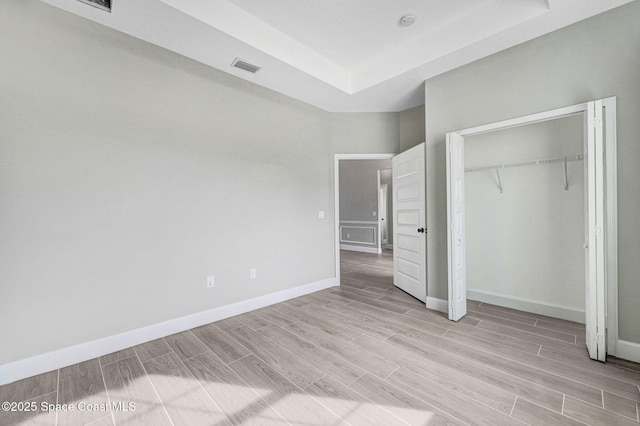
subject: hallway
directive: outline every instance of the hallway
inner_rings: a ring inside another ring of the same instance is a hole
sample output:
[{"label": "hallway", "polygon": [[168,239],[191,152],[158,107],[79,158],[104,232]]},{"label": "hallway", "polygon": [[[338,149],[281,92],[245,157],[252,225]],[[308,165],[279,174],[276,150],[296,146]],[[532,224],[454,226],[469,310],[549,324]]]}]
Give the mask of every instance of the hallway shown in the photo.
[{"label": "hallway", "polygon": [[341,283],[343,287],[352,287],[360,289],[364,289],[368,287],[375,287],[381,289],[388,289],[393,288],[393,250],[384,249],[382,254],[375,254],[344,250],[340,251],[341,267]]}]

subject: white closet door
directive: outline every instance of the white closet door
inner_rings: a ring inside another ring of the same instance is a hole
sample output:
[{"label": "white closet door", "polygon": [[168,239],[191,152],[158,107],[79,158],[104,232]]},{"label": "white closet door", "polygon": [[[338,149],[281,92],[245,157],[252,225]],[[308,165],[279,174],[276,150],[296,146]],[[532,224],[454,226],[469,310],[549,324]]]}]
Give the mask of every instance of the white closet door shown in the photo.
[{"label": "white closet door", "polygon": [[606,360],[605,332],[606,322],[605,268],[604,201],[604,155],[603,132],[603,101],[588,102],[587,111],[587,120],[585,156],[587,162],[585,191],[586,217],[585,221],[587,240],[585,245],[586,285],[586,310],[586,343],[590,358],[602,361]]},{"label": "white closet door", "polygon": [[464,190],[464,138],[456,133],[448,133],[446,143],[447,171],[448,243],[449,254],[448,259],[448,277],[449,319],[455,321],[467,314],[466,297],[466,260],[465,256],[466,248]]},{"label": "white closet door", "polygon": [[394,285],[405,291],[421,301],[426,303],[426,253],[425,202],[425,142],[392,158],[393,192],[393,231]]}]

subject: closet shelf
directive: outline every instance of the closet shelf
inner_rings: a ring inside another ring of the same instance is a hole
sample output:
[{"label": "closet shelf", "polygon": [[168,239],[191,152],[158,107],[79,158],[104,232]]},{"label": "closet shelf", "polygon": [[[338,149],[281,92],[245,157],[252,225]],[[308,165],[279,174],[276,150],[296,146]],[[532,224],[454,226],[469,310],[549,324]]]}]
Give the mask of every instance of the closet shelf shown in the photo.
[{"label": "closet shelf", "polygon": [[498,183],[498,187],[501,193],[503,193],[503,187],[500,172],[501,169],[511,168],[525,166],[529,166],[546,164],[557,163],[564,163],[565,190],[569,190],[568,174],[567,163],[570,161],[578,161],[583,160],[583,155],[573,155],[571,156],[557,157],[525,161],[521,162],[497,165],[466,168],[465,167],[465,172],[472,172],[488,170],[495,170]]},{"label": "closet shelf", "polygon": [[465,172],[472,172],[495,169],[501,169],[517,167],[526,166],[538,165],[573,161],[578,161],[583,160],[583,155],[572,155],[573,156],[547,158],[535,160],[531,160],[514,163],[486,166],[477,167],[465,168]]}]

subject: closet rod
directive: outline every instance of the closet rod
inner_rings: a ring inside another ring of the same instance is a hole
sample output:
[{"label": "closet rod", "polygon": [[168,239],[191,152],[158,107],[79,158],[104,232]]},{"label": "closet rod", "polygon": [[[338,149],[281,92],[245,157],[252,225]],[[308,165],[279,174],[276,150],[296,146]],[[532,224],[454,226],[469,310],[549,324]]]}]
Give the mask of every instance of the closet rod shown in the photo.
[{"label": "closet rod", "polygon": [[497,165],[477,167],[465,168],[465,172],[473,172],[485,170],[511,168],[515,167],[536,165],[547,164],[561,162],[576,161],[583,160],[583,155],[579,154],[581,155],[577,155],[549,158],[536,160],[532,160],[514,163]]}]

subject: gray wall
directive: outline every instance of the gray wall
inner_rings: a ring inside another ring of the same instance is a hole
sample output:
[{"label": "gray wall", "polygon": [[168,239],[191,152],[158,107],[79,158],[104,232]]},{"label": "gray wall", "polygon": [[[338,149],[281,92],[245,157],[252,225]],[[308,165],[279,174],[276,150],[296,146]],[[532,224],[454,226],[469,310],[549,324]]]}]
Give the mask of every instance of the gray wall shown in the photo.
[{"label": "gray wall", "polygon": [[341,153],[399,153],[425,141],[425,106],[423,105],[396,113],[331,113],[330,138],[332,142],[334,152]]},{"label": "gray wall", "polygon": [[398,113],[331,113],[330,132],[330,138],[334,152],[343,154],[358,153],[399,153],[399,138],[400,130]]},{"label": "gray wall", "polygon": [[[467,248],[467,289],[481,294],[505,298],[514,306],[521,306],[521,300],[564,309],[563,314],[584,320],[585,301],[584,280],[584,161],[567,162],[569,189],[565,190],[564,163],[558,163],[506,168],[500,171],[504,191],[500,193],[495,168],[465,173],[465,199]],[[583,154],[583,117],[578,115],[570,117],[465,138],[465,167],[480,167]]]},{"label": "gray wall", "polygon": [[[334,276],[333,205],[333,152],[396,152],[398,145],[398,114],[340,115],[326,112],[204,66],[180,56],[61,11],[34,0],[7,0],[0,2],[0,260],[0,331],[4,350],[0,352],[0,364]],[[216,274],[216,288],[205,289],[206,275]],[[249,280],[248,268],[257,268],[258,280]],[[317,210],[326,210],[326,220],[318,220]]]},{"label": "gray wall", "polygon": [[424,105],[403,111],[399,113],[399,136],[400,152],[403,152],[425,141],[425,106]]},{"label": "gray wall", "polygon": [[378,205],[378,197],[377,174],[378,170],[391,169],[391,160],[340,160],[340,168],[339,172],[340,182],[340,221],[373,221],[377,220],[377,216],[372,216],[375,211],[377,215]]},{"label": "gray wall", "polygon": [[446,181],[445,176],[445,133],[496,121],[615,95],[618,99],[618,186],[619,252],[619,338],[640,343],[640,312],[637,308],[640,295],[638,254],[640,250],[640,225],[637,220],[640,210],[640,166],[640,145],[637,138],[640,133],[640,34],[640,2],[634,2],[441,75],[426,82],[427,199],[427,221],[430,232],[428,243],[428,294],[432,297],[447,299]]}]

